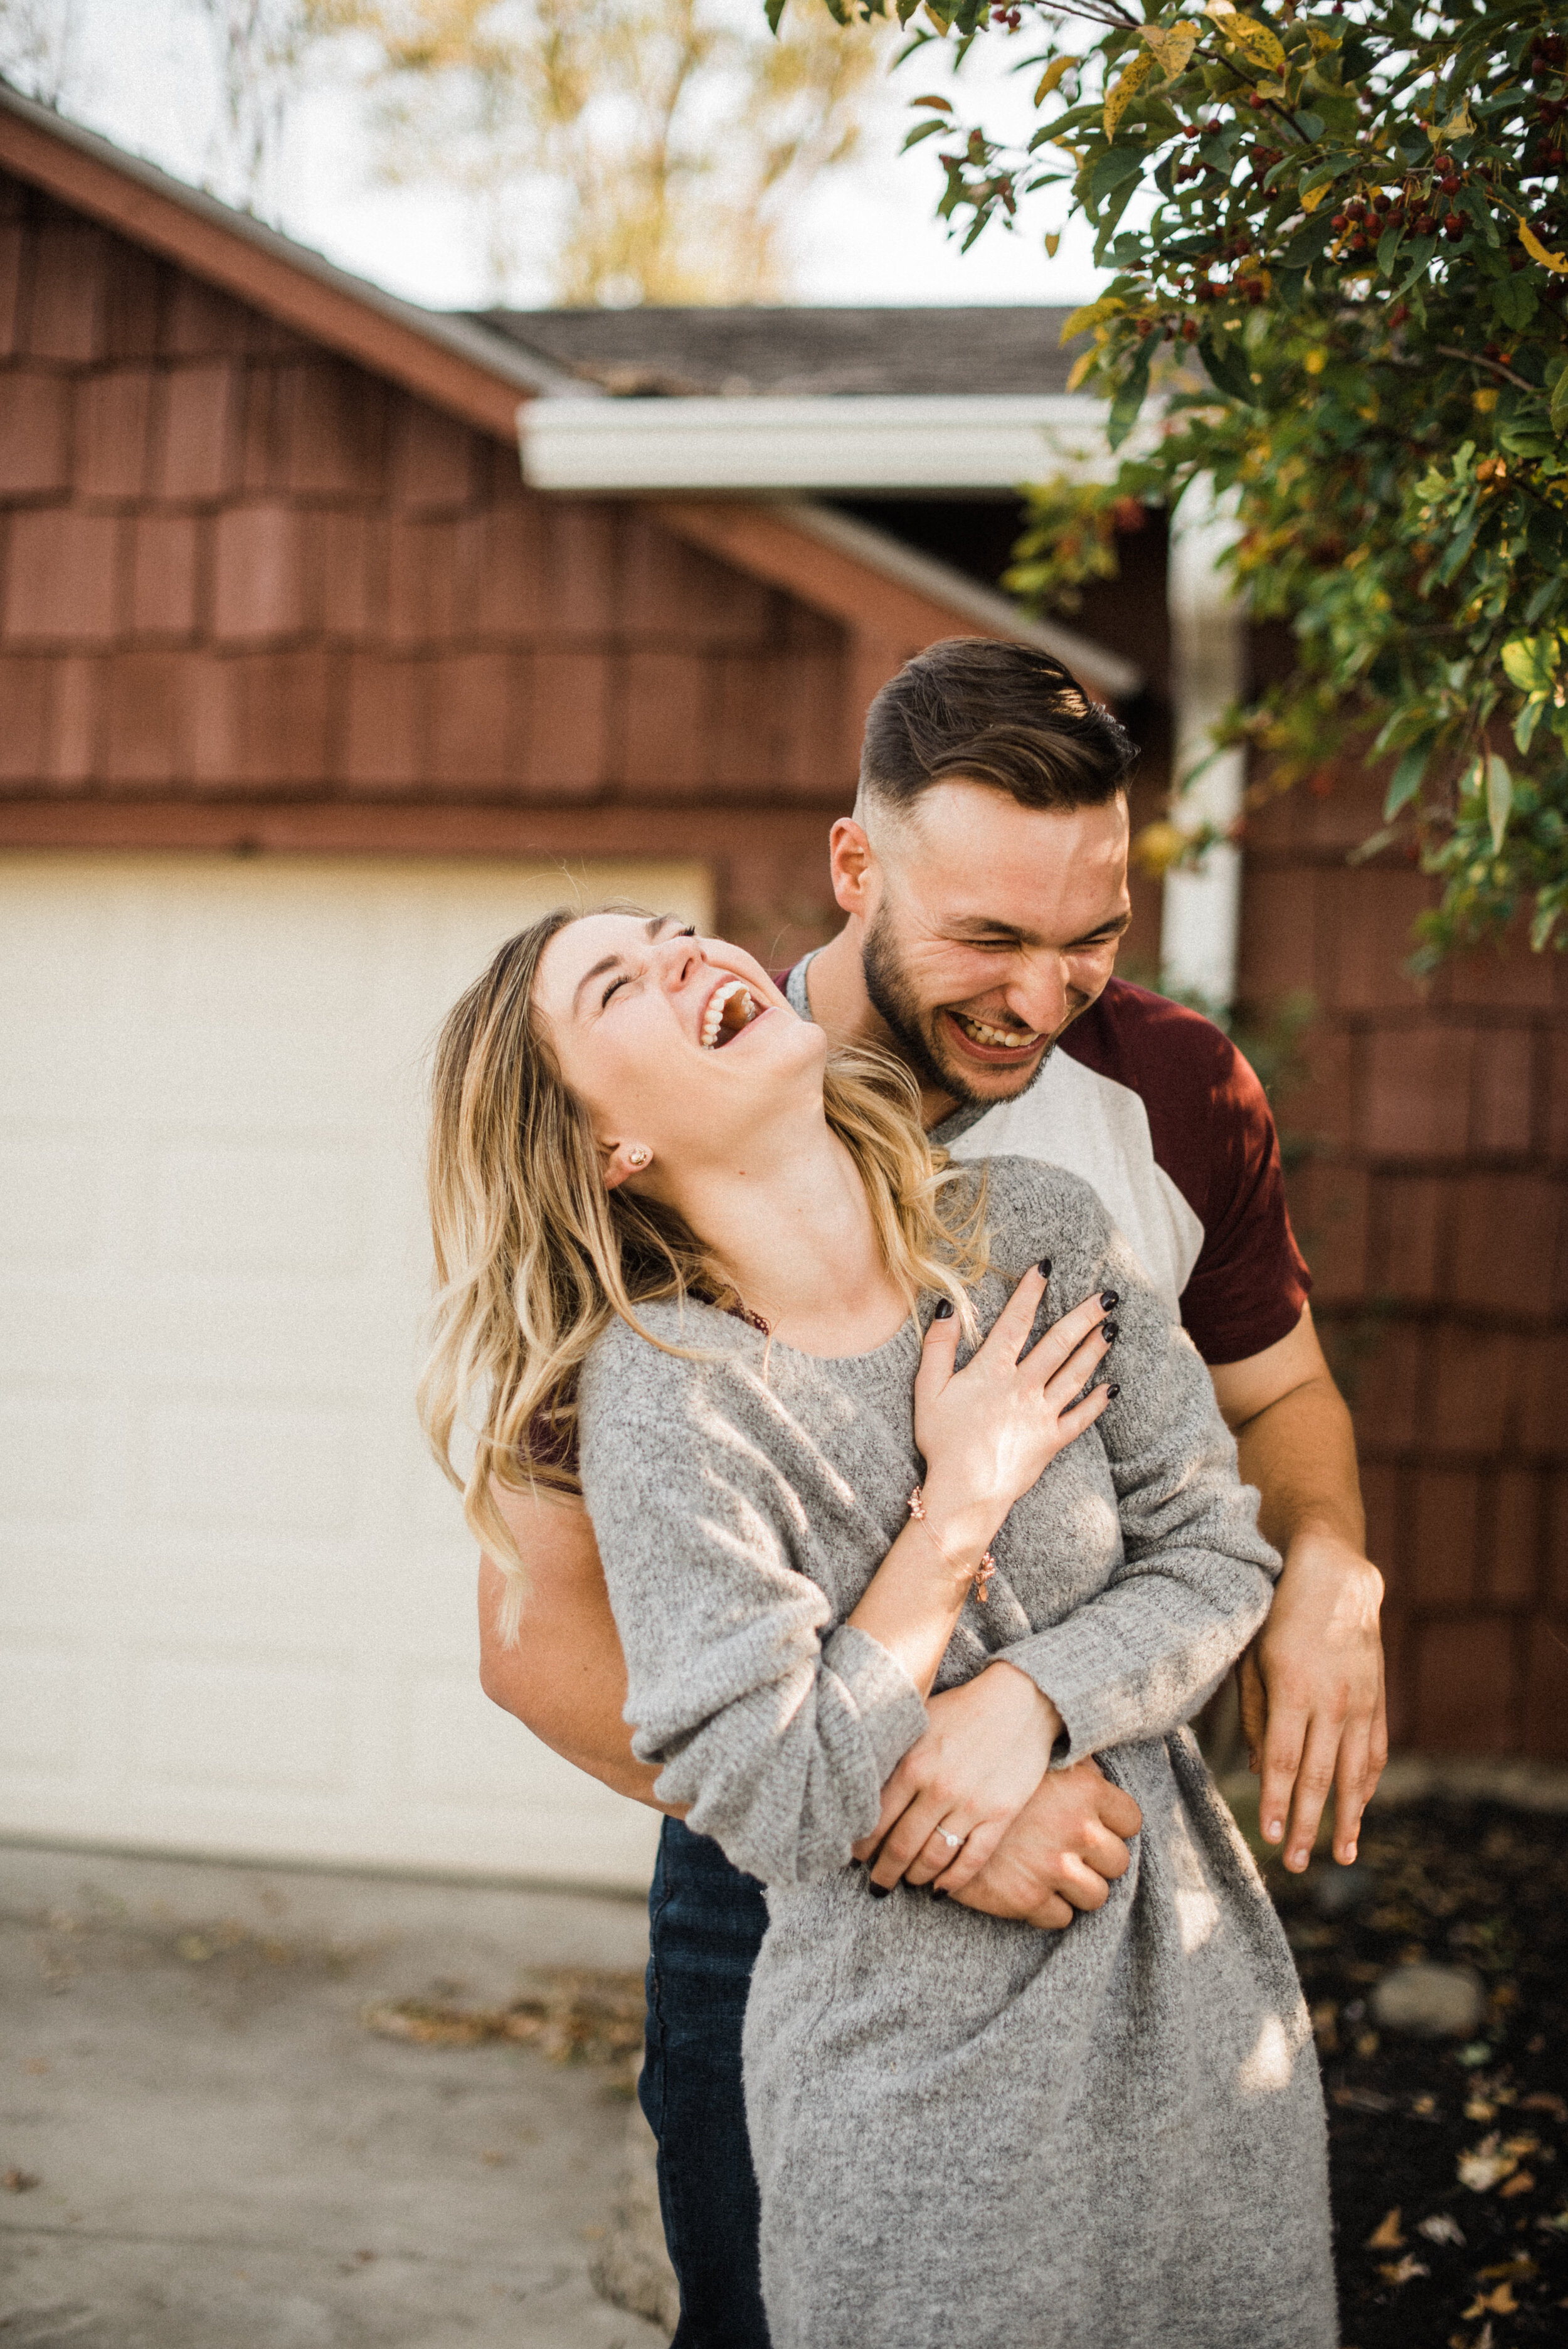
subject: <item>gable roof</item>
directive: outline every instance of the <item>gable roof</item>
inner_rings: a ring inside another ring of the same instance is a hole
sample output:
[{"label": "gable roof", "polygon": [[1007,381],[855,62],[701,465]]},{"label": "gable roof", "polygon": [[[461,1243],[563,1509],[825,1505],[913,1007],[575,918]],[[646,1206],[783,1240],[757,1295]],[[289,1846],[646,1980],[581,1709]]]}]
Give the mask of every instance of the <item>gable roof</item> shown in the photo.
[{"label": "gable roof", "polygon": [[[568,402],[580,418],[586,398],[628,411],[655,403],[610,399],[549,350],[526,344],[501,323],[522,315],[552,318],[551,341],[563,352],[575,332],[584,351],[596,335],[622,334],[625,348],[650,321],[677,321],[689,346],[752,350],[752,365],[779,366],[798,316],[805,365],[837,366],[841,385],[880,339],[909,358],[919,327],[950,369],[976,317],[1000,323],[1016,356],[1052,342],[1054,311],[853,312],[803,311],[487,314],[482,317],[423,309],[337,267],[318,254],[0,84],[0,166],[67,206],[482,431],[512,442],[521,409]],[[944,633],[1001,635],[1047,647],[1073,667],[1089,691],[1110,701],[1136,693],[1141,679],[1130,663],[1071,631],[1035,623],[945,564],[913,552],[890,533],[810,504],[745,496],[748,482],[734,482],[738,496],[726,505],[672,502],[659,508],[669,528],[838,617],[882,648],[894,640],[893,613],[916,642]],[[868,573],[877,580],[883,613],[869,632],[861,586]]]},{"label": "gable roof", "polygon": [[549,391],[583,392],[582,382],[462,315],[426,310],[344,271],[309,249],[0,84],[0,167],[294,329],[501,440],[512,440],[520,399]]},{"label": "gable roof", "polygon": [[707,308],[646,305],[620,310],[492,309],[472,315],[532,359],[616,396],[826,397],[913,396],[941,398],[1065,393],[1073,354],[1061,348],[1060,334],[1069,310],[1036,305],[983,306],[717,306]]}]

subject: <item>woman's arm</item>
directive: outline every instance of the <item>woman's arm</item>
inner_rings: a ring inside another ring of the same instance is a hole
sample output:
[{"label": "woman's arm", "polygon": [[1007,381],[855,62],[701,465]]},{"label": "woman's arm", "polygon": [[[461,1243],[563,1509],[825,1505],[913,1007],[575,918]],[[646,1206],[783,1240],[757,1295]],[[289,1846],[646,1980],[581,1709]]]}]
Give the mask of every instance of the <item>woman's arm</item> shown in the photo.
[{"label": "woman's arm", "polygon": [[1083,1219],[1090,1267],[1071,1266],[1072,1278],[1100,1280],[1119,1293],[1116,1375],[1120,1391],[1099,1427],[1119,1499],[1124,1555],[1102,1591],[1057,1624],[1008,1646],[1005,1661],[1028,1676],[1061,1713],[1066,1733],[1053,1759],[1065,1767],[1107,1747],[1167,1733],[1199,1711],[1267,1614],[1280,1559],[1256,1528],[1257,1495],[1239,1482],[1234,1444],[1220,1415],[1207,1371],[1092,1195],[1086,1191]]},{"label": "woman's arm", "polygon": [[882,1784],[925,1724],[924,1700],[985,1547],[1016,1495],[1103,1409],[1103,1392],[1075,1402],[1102,1350],[1098,1302],[1064,1319],[1048,1341],[1060,1382],[1047,1388],[1042,1361],[1023,1372],[1016,1361],[1044,1285],[1031,1274],[971,1364],[954,1374],[954,1325],[937,1320],[926,1339],[917,1392],[917,1430],[928,1464],[928,1519],[902,1529],[849,1620],[831,1627],[827,1595],[789,1563],[795,1539],[806,1536],[802,1505],[766,1445],[771,1401],[726,1367],[671,1358],[619,1330],[608,1333],[587,1369],[582,1401],[582,1477],[626,1661],[634,1754],[661,1767],[655,1794],[763,1881],[804,1881],[839,1869],[877,1818]]}]

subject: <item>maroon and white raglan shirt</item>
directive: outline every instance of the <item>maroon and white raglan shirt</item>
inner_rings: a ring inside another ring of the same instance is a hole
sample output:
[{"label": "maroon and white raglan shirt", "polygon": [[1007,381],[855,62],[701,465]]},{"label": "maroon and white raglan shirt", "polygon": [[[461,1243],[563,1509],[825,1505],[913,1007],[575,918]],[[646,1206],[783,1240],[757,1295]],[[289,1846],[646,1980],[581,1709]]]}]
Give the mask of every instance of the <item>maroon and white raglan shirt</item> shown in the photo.
[{"label": "maroon and white raglan shirt", "polygon": [[[1258,1354],[1294,1330],[1307,1299],[1311,1279],[1289,1222],[1277,1133],[1262,1085],[1244,1058],[1216,1025],[1183,1006],[1114,978],[1096,1002],[1068,1028],[1035,1083],[1023,1095],[988,1109],[959,1111],[932,1135],[962,1160],[1016,1154],[1069,1169],[1089,1182],[1206,1361],[1222,1365]],[[783,982],[793,1009],[809,1018],[805,982],[808,956]]]}]

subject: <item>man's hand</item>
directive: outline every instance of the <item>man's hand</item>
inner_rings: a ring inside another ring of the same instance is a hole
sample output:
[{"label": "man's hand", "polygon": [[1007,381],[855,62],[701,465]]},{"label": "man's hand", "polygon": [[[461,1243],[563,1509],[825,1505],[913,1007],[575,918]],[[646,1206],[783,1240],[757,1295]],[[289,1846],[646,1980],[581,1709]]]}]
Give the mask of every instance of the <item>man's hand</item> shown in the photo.
[{"label": "man's hand", "polygon": [[1262,1768],[1261,1826],[1267,1840],[1284,1843],[1287,1868],[1305,1869],[1327,1793],[1336,1791],[1335,1857],[1346,1865],[1355,1859],[1360,1819],[1387,1760],[1387,1740],[1378,1617],[1383,1578],[1364,1555],[1365,1531],[1350,1415],[1334,1382],[1305,1307],[1294,1331],[1256,1357],[1212,1368],[1216,1397],[1238,1444],[1242,1475],[1261,1491],[1260,1528],[1285,1558],[1270,1616],[1240,1669],[1242,1715],[1254,1769]]},{"label": "man's hand", "polygon": [[1291,1544],[1268,1619],[1240,1665],[1241,1710],[1251,1769],[1261,1770],[1260,1822],[1267,1841],[1285,1840],[1284,1865],[1295,1873],[1306,1868],[1329,1790],[1335,1795],[1334,1857],[1344,1865],[1356,1860],[1360,1819],[1387,1758],[1387,1742],[1379,1619],[1383,1577],[1354,1547],[1326,1536],[1304,1534]]},{"label": "man's hand", "polygon": [[1049,1772],[1000,1840],[991,1857],[954,1898],[965,1905],[997,1917],[1026,1922],[1043,1930],[1062,1930],[1078,1911],[1102,1908],[1111,1887],[1131,1865],[1127,1840],[1141,1830],[1142,1814],[1132,1797],[1108,1781],[1091,1759],[1065,1771]]}]

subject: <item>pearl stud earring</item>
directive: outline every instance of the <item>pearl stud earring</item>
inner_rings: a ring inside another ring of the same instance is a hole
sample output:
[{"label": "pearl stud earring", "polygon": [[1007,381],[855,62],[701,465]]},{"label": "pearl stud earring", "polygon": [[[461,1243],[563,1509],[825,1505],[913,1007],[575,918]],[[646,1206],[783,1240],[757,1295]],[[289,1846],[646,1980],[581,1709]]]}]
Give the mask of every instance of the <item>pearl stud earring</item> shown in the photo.
[{"label": "pearl stud earring", "polygon": [[632,1148],[627,1154],[629,1165],[639,1170],[650,1163],[652,1154],[647,1148],[638,1145]]}]

